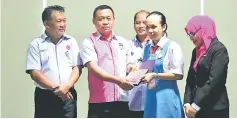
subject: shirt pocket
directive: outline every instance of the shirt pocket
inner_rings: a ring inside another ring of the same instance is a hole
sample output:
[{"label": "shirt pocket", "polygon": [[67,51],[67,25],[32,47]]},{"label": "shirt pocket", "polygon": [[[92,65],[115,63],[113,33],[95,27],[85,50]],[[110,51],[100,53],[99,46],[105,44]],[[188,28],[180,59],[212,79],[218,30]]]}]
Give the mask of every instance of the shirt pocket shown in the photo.
[{"label": "shirt pocket", "polygon": [[117,65],[119,68],[121,75],[122,77],[123,75],[126,76],[126,74],[127,64],[131,62],[132,64],[132,60],[130,59],[131,57],[129,53],[124,44],[119,42],[118,45],[117,44],[113,50],[117,53],[115,54],[119,54],[117,56]]},{"label": "shirt pocket", "polygon": [[49,60],[49,50],[46,48],[40,48],[40,53],[41,65],[44,66],[48,64]]},{"label": "shirt pocket", "polygon": [[163,61],[164,72],[165,71],[169,71],[170,69],[170,61],[169,60],[164,58]]},{"label": "shirt pocket", "polygon": [[74,64],[73,59],[72,52],[70,50],[66,50],[68,51],[65,51],[64,55],[65,53],[65,62],[69,64],[69,66],[73,66],[73,62]]}]

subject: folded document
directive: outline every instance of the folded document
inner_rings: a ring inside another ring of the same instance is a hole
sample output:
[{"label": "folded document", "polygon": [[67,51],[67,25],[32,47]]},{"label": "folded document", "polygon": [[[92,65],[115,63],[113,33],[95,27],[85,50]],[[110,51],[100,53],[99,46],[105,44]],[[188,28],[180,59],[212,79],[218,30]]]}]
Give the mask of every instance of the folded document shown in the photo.
[{"label": "folded document", "polygon": [[127,78],[134,86],[135,84],[135,86],[140,84],[141,83],[141,79],[147,74],[145,73],[152,72],[155,64],[155,60],[146,60],[142,62],[139,67],[134,67],[130,73],[128,74]]}]

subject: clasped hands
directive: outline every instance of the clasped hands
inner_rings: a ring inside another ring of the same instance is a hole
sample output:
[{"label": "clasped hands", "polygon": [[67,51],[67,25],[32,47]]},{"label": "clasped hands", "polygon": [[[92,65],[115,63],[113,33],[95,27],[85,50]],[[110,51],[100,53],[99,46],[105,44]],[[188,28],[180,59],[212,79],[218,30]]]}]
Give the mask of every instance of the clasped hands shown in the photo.
[{"label": "clasped hands", "polygon": [[63,101],[67,101],[73,99],[73,97],[70,91],[68,90],[72,87],[66,84],[59,84],[61,85],[56,85],[52,87],[52,92],[53,90],[54,94],[61,98]]},{"label": "clasped hands", "polygon": [[186,105],[188,106],[185,106],[185,113],[188,119],[189,118],[195,118],[196,116],[197,111],[190,105]]}]

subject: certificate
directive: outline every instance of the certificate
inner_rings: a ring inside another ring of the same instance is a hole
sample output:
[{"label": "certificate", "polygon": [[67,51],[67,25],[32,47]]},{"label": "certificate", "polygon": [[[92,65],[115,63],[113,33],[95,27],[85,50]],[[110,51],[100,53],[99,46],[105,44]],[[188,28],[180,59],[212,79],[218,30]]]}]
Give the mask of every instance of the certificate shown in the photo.
[{"label": "certificate", "polygon": [[143,78],[146,74],[148,71],[148,69],[136,69],[138,70],[134,69],[136,70],[133,69],[128,75],[126,78],[134,85],[136,86],[140,84],[141,82],[141,78]]},{"label": "certificate", "polygon": [[155,64],[155,60],[146,60],[142,61],[142,62],[139,67],[139,69],[148,69],[148,72],[152,72],[154,68]]}]

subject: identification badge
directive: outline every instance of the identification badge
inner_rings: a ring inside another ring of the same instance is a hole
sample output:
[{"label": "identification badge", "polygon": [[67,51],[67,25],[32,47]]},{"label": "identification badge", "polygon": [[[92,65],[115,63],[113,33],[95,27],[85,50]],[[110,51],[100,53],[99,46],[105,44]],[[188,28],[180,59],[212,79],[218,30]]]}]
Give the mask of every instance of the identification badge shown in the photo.
[{"label": "identification badge", "polygon": [[157,59],[161,59],[162,58],[162,54],[160,52],[157,56]]},{"label": "identification badge", "polygon": [[65,54],[68,59],[71,60],[69,53],[69,51],[66,51]]},{"label": "identification badge", "polygon": [[156,60],[156,54],[150,54],[149,60]]}]

